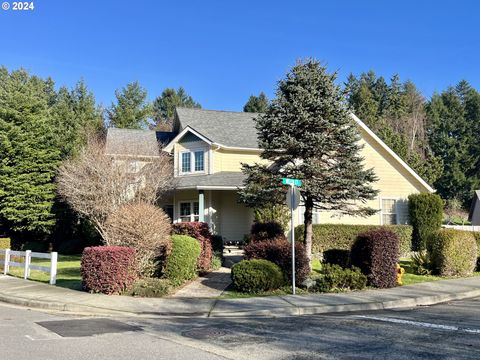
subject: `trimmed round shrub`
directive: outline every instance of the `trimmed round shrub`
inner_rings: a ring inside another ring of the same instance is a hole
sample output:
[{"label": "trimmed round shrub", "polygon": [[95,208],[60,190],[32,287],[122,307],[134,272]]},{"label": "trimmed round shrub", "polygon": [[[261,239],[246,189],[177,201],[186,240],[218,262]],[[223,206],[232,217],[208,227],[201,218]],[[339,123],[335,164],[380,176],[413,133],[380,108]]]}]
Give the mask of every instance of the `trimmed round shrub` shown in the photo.
[{"label": "trimmed round shrub", "polygon": [[337,249],[331,249],[323,252],[323,263],[325,264],[338,265],[343,268],[347,268],[350,267],[350,252],[349,250]]},{"label": "trimmed round shrub", "polygon": [[[321,253],[327,250],[336,249],[350,250],[358,235],[367,231],[375,229],[386,229],[396,233],[400,240],[400,256],[407,256],[412,250],[412,234],[413,228],[409,225],[359,225],[337,224],[313,224],[312,253]],[[296,239],[303,239],[304,225],[300,225],[295,228],[295,235]]]},{"label": "trimmed round shrub", "polygon": [[359,235],[351,250],[351,264],[361,269],[362,273],[366,275],[368,280],[369,285],[380,288],[388,288],[396,286],[397,273],[396,266],[399,260],[399,239],[397,235],[390,231],[385,229],[374,229]]},{"label": "trimmed round shrub", "polygon": [[88,247],[83,250],[81,261],[81,272],[83,288],[87,291],[96,293],[113,294],[119,294],[130,289],[137,278],[137,267],[135,249],[127,247],[113,246],[99,246],[95,247]]},{"label": "trimmed round shrub", "polygon": [[367,284],[367,277],[363,274],[359,268],[355,267],[345,269],[338,265],[332,264],[324,264],[319,275],[315,275],[312,279],[316,283],[309,289],[316,292],[332,292],[352,290],[361,290],[365,288]]},{"label": "trimmed round shrub", "polygon": [[269,261],[261,259],[256,259],[252,260],[243,260],[233,266],[231,270],[231,276],[233,284],[238,291],[249,293],[256,293],[264,291],[273,290],[277,289],[284,285],[284,277],[282,271],[279,266]]},{"label": "trimmed round shrub", "polygon": [[197,263],[197,267],[200,272],[207,272],[211,269],[213,254],[212,239],[212,235],[210,231],[207,223],[203,222],[184,222],[180,223],[173,224],[173,233],[179,235],[186,235],[191,237],[199,241],[201,248],[201,252],[198,258]]},{"label": "trimmed round shrub", "polygon": [[275,221],[268,222],[254,222],[251,227],[250,236],[251,241],[269,241],[275,239],[281,238],[286,239],[283,228],[281,224]]},{"label": "trimmed round shrub", "polygon": [[[244,249],[244,256],[246,260],[257,259],[264,259],[272,262],[279,266],[291,283],[292,275],[292,248],[290,243],[281,238],[268,241],[257,241],[249,243]],[[295,245],[295,275],[296,284],[300,284],[304,282],[310,273],[309,261],[304,246],[297,242]]]},{"label": "trimmed round shrub", "polygon": [[190,236],[182,235],[172,235],[172,250],[167,260],[165,269],[164,276],[172,281],[176,286],[188,280],[194,279],[197,275],[196,268],[197,270],[197,261],[201,251],[200,245],[198,241]]},{"label": "trimmed round shrub", "polygon": [[449,229],[442,229],[430,234],[427,243],[427,249],[434,273],[444,276],[462,276],[471,275],[476,267],[477,257],[477,245],[472,232]]},{"label": "trimmed round shrub", "polygon": [[105,230],[109,245],[118,246],[126,246],[136,249],[138,269],[141,275],[149,277],[156,272],[162,272],[165,265],[166,258],[171,248],[171,242],[170,238],[171,226],[169,217],[157,206],[143,202],[136,202],[122,205],[108,217],[105,226]]},{"label": "trimmed round shrub", "polygon": [[424,250],[429,236],[436,230],[440,229],[443,219],[443,211],[444,203],[440,196],[436,194],[424,193],[410,195],[408,199],[409,209],[409,215],[410,223],[413,227],[412,242],[413,246],[413,250],[417,251]]}]

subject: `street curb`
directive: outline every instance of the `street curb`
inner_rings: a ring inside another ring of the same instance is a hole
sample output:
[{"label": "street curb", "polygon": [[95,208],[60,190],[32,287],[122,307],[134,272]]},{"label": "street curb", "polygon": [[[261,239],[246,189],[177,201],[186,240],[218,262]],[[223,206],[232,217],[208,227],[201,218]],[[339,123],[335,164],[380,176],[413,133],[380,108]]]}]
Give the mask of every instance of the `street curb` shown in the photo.
[{"label": "street curb", "polygon": [[350,304],[299,307],[294,305],[289,307],[277,307],[266,310],[234,311],[229,311],[215,312],[214,308],[209,311],[203,312],[180,313],[176,312],[132,312],[114,309],[110,309],[71,303],[63,303],[46,301],[39,299],[27,299],[19,297],[13,297],[0,293],[0,302],[8,303],[14,305],[49,311],[56,311],[79,315],[104,316],[141,317],[158,318],[167,317],[190,318],[192,317],[233,318],[266,317],[282,317],[350,312],[363,311],[369,311],[404,308],[410,308],[418,306],[426,306],[456,300],[460,300],[480,296],[480,289],[453,294],[448,294],[429,296],[424,296],[386,301],[382,302],[378,301]]}]

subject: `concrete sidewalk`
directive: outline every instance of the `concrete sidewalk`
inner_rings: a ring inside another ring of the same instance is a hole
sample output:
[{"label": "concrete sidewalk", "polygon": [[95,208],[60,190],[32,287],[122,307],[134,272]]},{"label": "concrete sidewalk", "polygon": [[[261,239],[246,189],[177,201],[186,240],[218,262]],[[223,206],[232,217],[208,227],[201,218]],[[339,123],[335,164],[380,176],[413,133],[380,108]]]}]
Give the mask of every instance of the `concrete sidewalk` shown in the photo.
[{"label": "concrete sidewalk", "polygon": [[422,305],[429,305],[459,299],[480,296],[480,277],[437,281],[383,290],[371,290],[334,294],[294,295],[233,299],[183,298],[137,298],[125,296],[110,296],[98,294],[91,294],[7,276],[0,276],[0,301],[28,307],[90,315],[114,315],[156,317],[166,316],[233,317],[269,316],[274,317],[327,313],[412,307]]}]

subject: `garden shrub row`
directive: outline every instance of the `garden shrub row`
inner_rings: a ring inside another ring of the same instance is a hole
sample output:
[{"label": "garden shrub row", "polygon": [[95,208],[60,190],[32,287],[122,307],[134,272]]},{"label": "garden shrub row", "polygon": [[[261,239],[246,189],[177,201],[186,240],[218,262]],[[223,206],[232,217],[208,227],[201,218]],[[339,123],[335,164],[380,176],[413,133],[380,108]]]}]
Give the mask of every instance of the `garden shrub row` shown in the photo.
[{"label": "garden shrub row", "polygon": [[476,268],[478,252],[475,236],[472,232],[449,229],[441,229],[429,234],[426,245],[433,272],[442,276],[462,276],[471,275]]},{"label": "garden shrub row", "polygon": [[231,272],[232,281],[236,289],[242,292],[249,293],[257,293],[265,291],[274,290],[280,288],[284,283],[284,274],[279,266],[269,261],[262,259],[253,259],[251,260],[243,260],[233,266]]},{"label": "garden shrub row", "polygon": [[96,293],[113,294],[119,294],[131,288],[137,278],[137,266],[135,250],[127,247],[113,246],[100,246],[96,247],[88,247],[84,249],[81,260],[81,271],[83,288],[87,291]]},{"label": "garden shrub row", "polygon": [[212,239],[212,235],[210,232],[208,224],[204,222],[183,222],[181,223],[177,223],[173,225],[173,233],[179,235],[186,235],[198,240],[200,244],[201,248],[200,256],[198,258],[197,267],[200,272],[206,272],[211,269],[213,254]]},{"label": "garden shrub row", "polygon": [[[412,234],[413,228],[409,225],[386,225],[382,226],[376,225],[356,225],[334,224],[315,224],[313,227],[312,253],[321,253],[327,250],[336,249],[350,250],[358,235],[367,231],[375,229],[386,229],[391,231],[397,235],[400,241],[399,255],[403,256],[409,253],[412,247]],[[296,239],[303,239],[304,225],[298,225],[295,230]]]}]

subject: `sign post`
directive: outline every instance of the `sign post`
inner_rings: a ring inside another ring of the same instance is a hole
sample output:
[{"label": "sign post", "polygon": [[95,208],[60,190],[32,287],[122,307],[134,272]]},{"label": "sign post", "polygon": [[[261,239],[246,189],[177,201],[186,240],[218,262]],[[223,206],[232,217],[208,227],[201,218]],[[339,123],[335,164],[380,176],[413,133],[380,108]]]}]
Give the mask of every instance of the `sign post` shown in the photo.
[{"label": "sign post", "polygon": [[300,192],[298,188],[301,184],[301,180],[297,179],[283,178],[282,180],[282,184],[289,185],[289,189],[286,196],[286,203],[290,210],[291,222],[291,233],[292,259],[292,292],[295,296],[296,291],[295,276],[296,272],[295,267],[295,244],[294,221],[294,210],[299,206],[300,202]]}]

